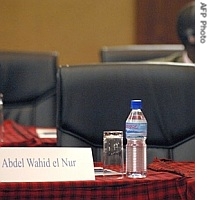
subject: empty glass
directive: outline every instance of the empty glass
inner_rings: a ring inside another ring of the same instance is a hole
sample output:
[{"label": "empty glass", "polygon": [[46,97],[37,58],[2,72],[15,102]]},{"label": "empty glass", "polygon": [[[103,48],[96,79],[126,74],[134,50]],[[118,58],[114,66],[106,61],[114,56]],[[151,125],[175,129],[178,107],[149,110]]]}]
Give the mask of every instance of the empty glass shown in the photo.
[{"label": "empty glass", "polygon": [[104,176],[111,175],[119,177],[123,177],[124,173],[124,162],[123,143],[123,131],[104,131],[103,134],[103,172]]}]

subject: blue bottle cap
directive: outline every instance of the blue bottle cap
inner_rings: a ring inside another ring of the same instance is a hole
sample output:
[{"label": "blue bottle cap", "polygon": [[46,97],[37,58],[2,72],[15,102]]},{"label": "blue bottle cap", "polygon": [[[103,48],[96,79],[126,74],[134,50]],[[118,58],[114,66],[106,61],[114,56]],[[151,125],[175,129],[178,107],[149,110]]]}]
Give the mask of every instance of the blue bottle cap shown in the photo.
[{"label": "blue bottle cap", "polygon": [[142,101],[140,100],[131,100],[131,109],[142,109]]}]

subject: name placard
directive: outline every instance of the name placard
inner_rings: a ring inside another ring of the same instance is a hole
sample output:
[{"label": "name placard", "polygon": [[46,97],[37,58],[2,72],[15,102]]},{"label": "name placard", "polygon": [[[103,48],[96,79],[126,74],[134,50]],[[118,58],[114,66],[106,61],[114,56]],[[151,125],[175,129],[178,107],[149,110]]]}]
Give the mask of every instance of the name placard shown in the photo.
[{"label": "name placard", "polygon": [[0,182],[40,182],[63,181],[92,180],[95,180],[94,167],[91,148],[85,148],[63,147],[0,147]]}]

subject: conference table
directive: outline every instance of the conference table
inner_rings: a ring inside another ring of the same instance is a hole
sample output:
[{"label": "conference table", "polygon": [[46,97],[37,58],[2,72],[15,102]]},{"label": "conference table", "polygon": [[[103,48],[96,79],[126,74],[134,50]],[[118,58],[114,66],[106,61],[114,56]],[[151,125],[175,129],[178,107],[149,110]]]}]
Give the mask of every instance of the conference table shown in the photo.
[{"label": "conference table", "polygon": [[56,146],[56,141],[57,141],[55,137],[46,137],[40,138],[37,132],[37,130],[44,130],[48,131],[49,130],[53,130],[54,132],[55,128],[54,127],[52,128],[30,126],[26,126],[18,123],[12,120],[5,120],[4,123],[4,141],[1,145],[1,146],[6,147],[45,147]]},{"label": "conference table", "polygon": [[[154,200],[179,200],[191,200],[195,199],[195,162],[178,162],[166,159],[156,158],[153,162],[148,165],[148,173],[146,178],[140,179],[132,179],[125,176],[121,178],[117,178],[114,176],[96,176],[95,180],[79,181],[41,182],[0,182],[0,199],[98,199],[123,199],[127,200],[131,199]],[[4,143],[0,146],[15,147],[41,147],[45,146],[47,147],[56,146],[56,138],[40,138],[36,132],[38,127],[20,125],[13,121],[9,120],[5,120],[5,132]],[[100,167],[102,163],[94,163],[94,167]]]}]

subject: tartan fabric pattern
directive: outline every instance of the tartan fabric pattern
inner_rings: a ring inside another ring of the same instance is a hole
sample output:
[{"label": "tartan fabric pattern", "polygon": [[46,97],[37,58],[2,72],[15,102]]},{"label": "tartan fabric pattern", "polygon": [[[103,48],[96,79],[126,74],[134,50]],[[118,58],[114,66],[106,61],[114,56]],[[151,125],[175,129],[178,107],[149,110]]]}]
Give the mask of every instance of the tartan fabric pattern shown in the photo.
[{"label": "tartan fabric pattern", "polygon": [[165,171],[168,172],[172,173],[177,174],[186,178],[187,178],[187,199],[195,199],[195,162],[176,162],[171,160],[163,159],[156,159],[148,166],[148,170],[149,169],[161,172]]},{"label": "tartan fabric pattern", "polygon": [[[76,181],[54,182],[10,182],[8,183],[0,182],[0,200],[9,199],[23,200],[27,199],[53,199],[57,200],[64,199],[88,199],[96,200],[103,199],[107,200],[111,199],[128,200],[134,199],[147,200],[195,200],[195,162],[175,162],[170,160],[160,159],[155,159],[148,167],[148,174],[146,178],[140,179],[133,179],[124,177],[120,179],[110,176],[102,177],[104,176],[96,176],[96,181]],[[7,120],[4,122],[5,132],[4,142],[3,146],[52,146],[56,144],[55,139],[45,139],[45,140],[38,138],[36,131],[36,127],[29,127],[20,125],[13,121]],[[101,163],[94,163],[95,166],[101,166]]]},{"label": "tartan fabric pattern", "polygon": [[3,199],[98,199],[121,199],[128,200],[133,199],[158,200],[162,200],[166,199],[171,200],[175,199],[186,200],[186,178],[173,174],[165,172],[156,172],[149,170],[148,173],[148,177],[144,179],[130,179],[125,177],[122,179],[117,179],[110,177],[97,177],[95,181],[80,181],[58,182],[37,182],[29,183],[25,182],[21,183],[0,183],[0,198]]},{"label": "tartan fabric pattern", "polygon": [[[95,181],[77,181],[55,182],[38,182],[6,183],[0,183],[0,199],[69,199],[115,199],[128,200],[132,199],[155,200],[193,200],[195,196],[195,187],[189,187],[188,180],[194,184],[194,180],[188,177],[181,176],[170,172],[162,171],[156,171],[148,169],[148,174],[146,178],[142,179],[132,179],[125,177],[121,179],[117,179],[113,177],[105,177],[101,176],[97,177]],[[185,165],[189,165],[186,162]]]},{"label": "tartan fabric pattern", "polygon": [[165,159],[157,159],[157,158],[147,167],[150,169],[152,169],[156,171],[165,171],[173,173],[186,177],[194,177],[195,175],[195,162],[187,162],[188,163],[186,166],[186,162],[177,162],[171,160]]},{"label": "tartan fabric pattern", "polygon": [[4,123],[4,141],[2,145],[1,143],[1,146],[6,147],[27,147],[46,146],[55,146],[56,144],[56,139],[52,138],[39,138],[36,132],[36,127],[30,126],[24,126],[19,124],[14,121],[10,120],[5,120]]}]

